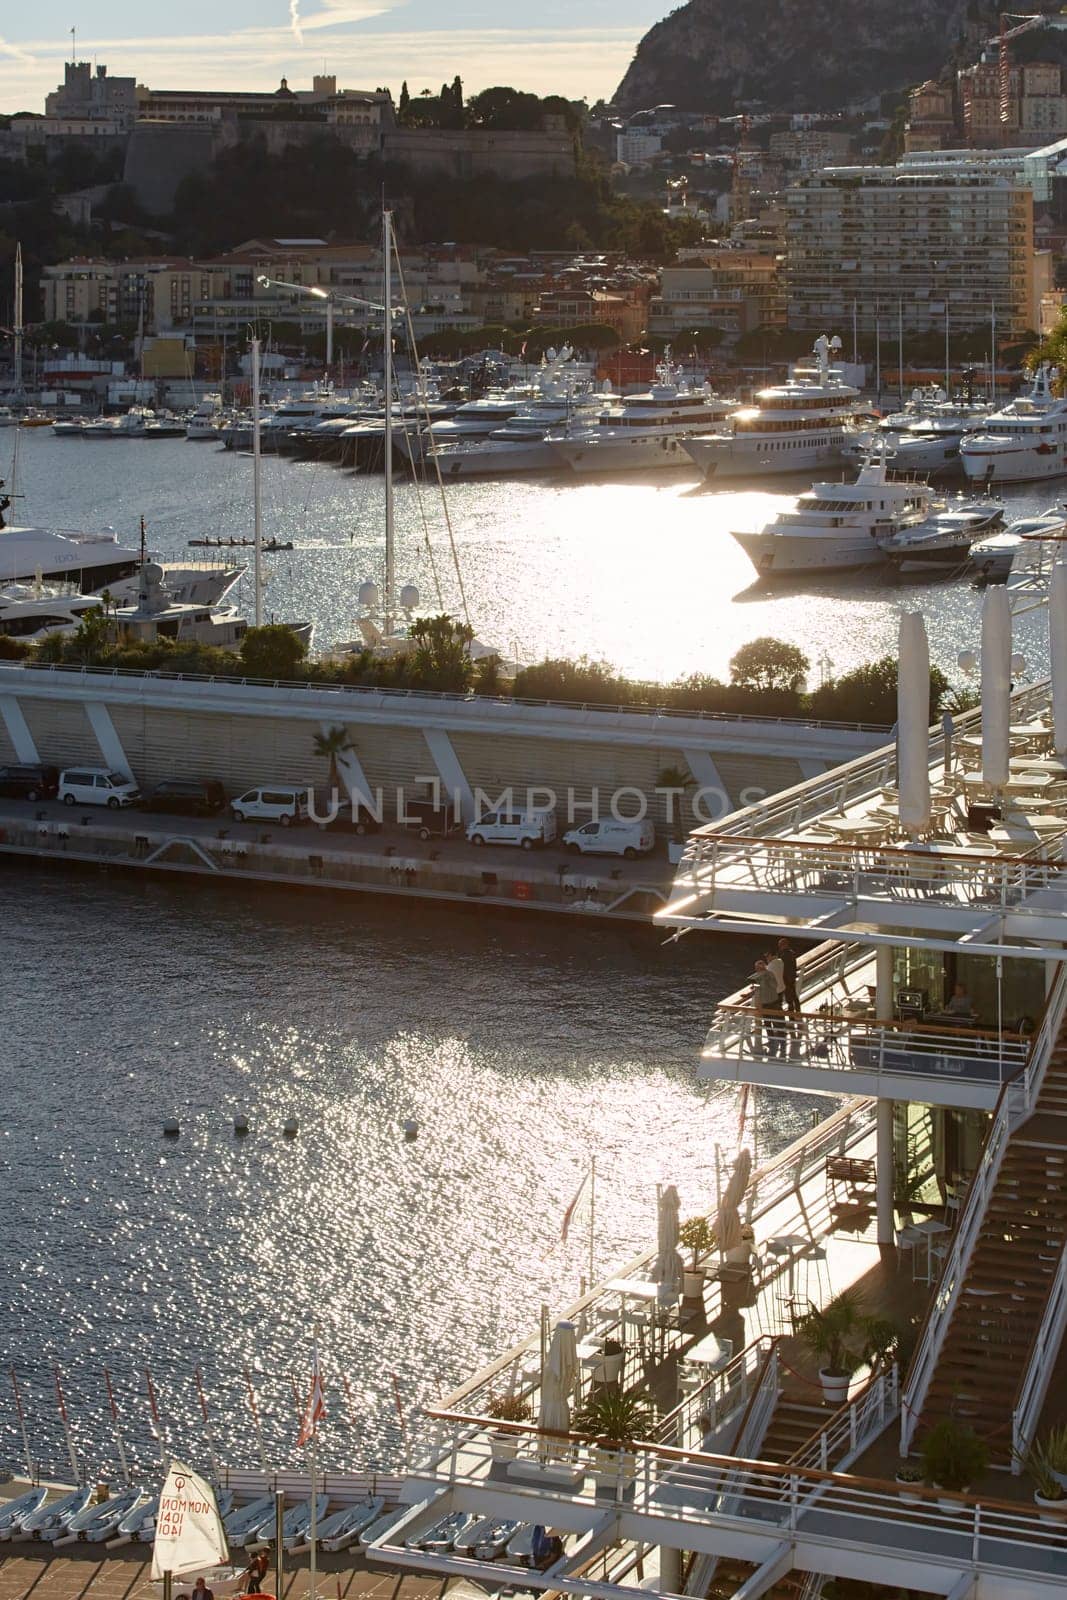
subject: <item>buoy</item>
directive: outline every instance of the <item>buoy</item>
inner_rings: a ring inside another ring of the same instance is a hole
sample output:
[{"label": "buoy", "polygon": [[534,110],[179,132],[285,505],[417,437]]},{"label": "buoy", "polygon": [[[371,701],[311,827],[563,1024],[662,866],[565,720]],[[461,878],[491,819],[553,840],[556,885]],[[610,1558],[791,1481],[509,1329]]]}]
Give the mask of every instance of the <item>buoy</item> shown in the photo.
[{"label": "buoy", "polygon": [[178,1120],[170,1117],[163,1122],[162,1130],[164,1137],[171,1138],[178,1138],[180,1133],[180,1128]]},{"label": "buoy", "polygon": [[414,1142],[418,1135],[419,1131],[419,1125],[414,1119],[406,1119],[402,1125],[404,1137],[406,1142]]},{"label": "buoy", "polygon": [[295,1138],[298,1132],[298,1120],[294,1117],[288,1117],[283,1126],[283,1133],[286,1138]]},{"label": "buoy", "polygon": [[247,1135],[249,1130],[247,1119],[242,1113],[234,1117],[233,1129],[235,1137],[242,1137]]}]

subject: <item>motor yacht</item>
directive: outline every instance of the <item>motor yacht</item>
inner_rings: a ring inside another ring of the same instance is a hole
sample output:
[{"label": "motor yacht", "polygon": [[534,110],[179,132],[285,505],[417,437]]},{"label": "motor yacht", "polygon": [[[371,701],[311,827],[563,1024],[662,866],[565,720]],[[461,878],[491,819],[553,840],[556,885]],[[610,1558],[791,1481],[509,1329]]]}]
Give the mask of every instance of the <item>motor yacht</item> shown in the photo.
[{"label": "motor yacht", "polygon": [[431,449],[443,475],[450,478],[558,471],[562,466],[554,443],[571,434],[580,436],[603,420],[621,415],[620,407],[614,406],[611,388],[596,392],[576,393],[568,386],[556,386],[528,401],[501,426],[493,429],[486,438],[462,440],[442,445],[435,442]]},{"label": "motor yacht", "polygon": [[889,455],[885,451],[871,455],[854,483],[818,482],[759,532],[734,532],[733,536],[748,555],[761,578],[877,565],[885,560],[884,542],[906,529],[915,527],[928,519],[935,498],[927,483],[891,480],[888,470]]},{"label": "motor yacht", "polygon": [[128,411],[117,417],[106,417],[83,423],[73,431],[75,436],[95,440],[128,439],[159,440],[184,436],[186,424],[178,418],[158,415],[150,409],[139,406],[131,406]]},{"label": "motor yacht", "polygon": [[819,336],[810,362],[797,365],[787,382],[757,391],[753,405],[734,409],[724,427],[686,439],[684,449],[706,478],[763,476],[769,473],[790,473],[839,464],[846,459],[845,450],[850,441],[871,439],[863,423],[865,408],[858,389],[846,382],[840,368],[833,366],[830,357],[840,349],[840,340]]},{"label": "motor yacht", "polygon": [[867,448],[877,440],[890,443],[895,455],[895,470],[912,472],[928,477],[961,475],[963,470],[959,448],[966,437],[984,430],[992,409],[990,403],[964,400],[944,400],[911,419],[897,431],[886,434],[881,429],[846,445],[844,451],[847,459],[861,460]]},{"label": "motor yacht", "polygon": [[685,446],[693,437],[725,424],[737,403],[716,395],[707,384],[696,390],[683,384],[680,369],[671,366],[669,350],[657,370],[657,382],[647,391],[624,397],[619,407],[601,415],[598,422],[584,430],[573,429],[548,436],[551,446],[559,461],[577,474],[588,474],[685,469],[691,465]]},{"label": "motor yacht", "polygon": [[91,592],[137,572],[142,558],[139,551],[121,546],[112,531],[53,530],[24,526],[13,526],[0,531],[0,584],[33,582],[38,580],[71,582],[82,592]]},{"label": "motor yacht", "polygon": [[1037,371],[1030,391],[1013,399],[1001,409],[990,414],[980,430],[967,436],[960,445],[960,457],[968,480],[986,483],[1025,482],[1067,475],[1067,398],[1058,398],[1053,392],[1055,369],[1043,364]]},{"label": "motor yacht", "polygon": [[219,441],[220,434],[228,419],[224,410],[222,395],[218,393],[206,394],[187,420],[186,424],[185,435],[188,440],[195,442]]},{"label": "motor yacht", "polygon": [[970,551],[975,542],[1001,526],[1005,507],[995,500],[985,499],[978,501],[961,499],[956,503],[935,508],[929,517],[919,524],[907,527],[880,541],[883,554],[898,571],[963,571]]}]

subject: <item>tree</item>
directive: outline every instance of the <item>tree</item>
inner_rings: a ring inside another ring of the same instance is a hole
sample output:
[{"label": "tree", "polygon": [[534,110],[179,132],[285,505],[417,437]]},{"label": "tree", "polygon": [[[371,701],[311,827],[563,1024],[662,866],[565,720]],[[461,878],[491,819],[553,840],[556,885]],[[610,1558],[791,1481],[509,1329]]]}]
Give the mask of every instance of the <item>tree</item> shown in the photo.
[{"label": "tree", "polygon": [[416,648],[409,656],[410,680],[413,686],[447,692],[464,693],[469,689],[474,673],[474,666],[469,653],[469,646],[474,637],[473,628],[445,614],[434,617],[417,619],[411,626],[411,635],[416,641]]},{"label": "tree", "polygon": [[306,644],[287,626],[280,624],[270,624],[259,627],[248,628],[241,642],[240,657],[247,676],[270,679],[291,679],[306,655]]},{"label": "tree", "polygon": [[408,112],[410,105],[410,95],[407,82],[405,79],[401,86],[398,104],[397,118],[398,122],[402,124],[406,121]]},{"label": "tree", "polygon": [[763,691],[798,691],[811,663],[798,646],[768,636],[762,636],[743,645],[730,661],[731,681],[739,687]]},{"label": "tree", "polygon": [[328,762],[329,782],[331,789],[337,791],[340,787],[339,757],[354,749],[347,731],[342,725],[335,725],[325,732],[318,732],[313,737],[314,754]]}]

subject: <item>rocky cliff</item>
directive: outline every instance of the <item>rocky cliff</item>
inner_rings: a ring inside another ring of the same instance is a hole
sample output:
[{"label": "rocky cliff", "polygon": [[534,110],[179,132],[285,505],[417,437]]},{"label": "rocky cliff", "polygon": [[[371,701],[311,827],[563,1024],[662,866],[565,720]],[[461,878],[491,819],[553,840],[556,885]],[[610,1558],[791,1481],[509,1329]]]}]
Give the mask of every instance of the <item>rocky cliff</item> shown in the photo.
[{"label": "rocky cliff", "polygon": [[628,112],[666,102],[688,109],[730,113],[743,104],[786,110],[829,110],[887,91],[919,83],[997,28],[992,15],[979,17],[982,0],[739,0],[690,0],[647,32],[616,94],[616,103]]}]

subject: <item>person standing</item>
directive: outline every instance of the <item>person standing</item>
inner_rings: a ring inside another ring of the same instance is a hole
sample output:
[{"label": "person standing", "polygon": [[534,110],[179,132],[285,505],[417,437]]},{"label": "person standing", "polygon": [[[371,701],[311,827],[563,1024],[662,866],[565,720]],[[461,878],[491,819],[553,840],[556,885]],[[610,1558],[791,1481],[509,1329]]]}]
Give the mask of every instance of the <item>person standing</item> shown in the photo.
[{"label": "person standing", "polygon": [[797,987],[798,957],[788,938],[783,937],[777,941],[777,954],[782,966],[783,978],[783,1000],[785,1009],[791,1016],[800,1016],[801,1008]]},{"label": "person standing", "polygon": [[[764,958],[756,961],[752,976],[754,1001],[757,1015],[756,1036],[756,1052],[785,1056],[785,1041],[781,1026],[782,1002],[776,978]],[[761,1026],[763,1035],[763,1047],[759,1044]]]}]

